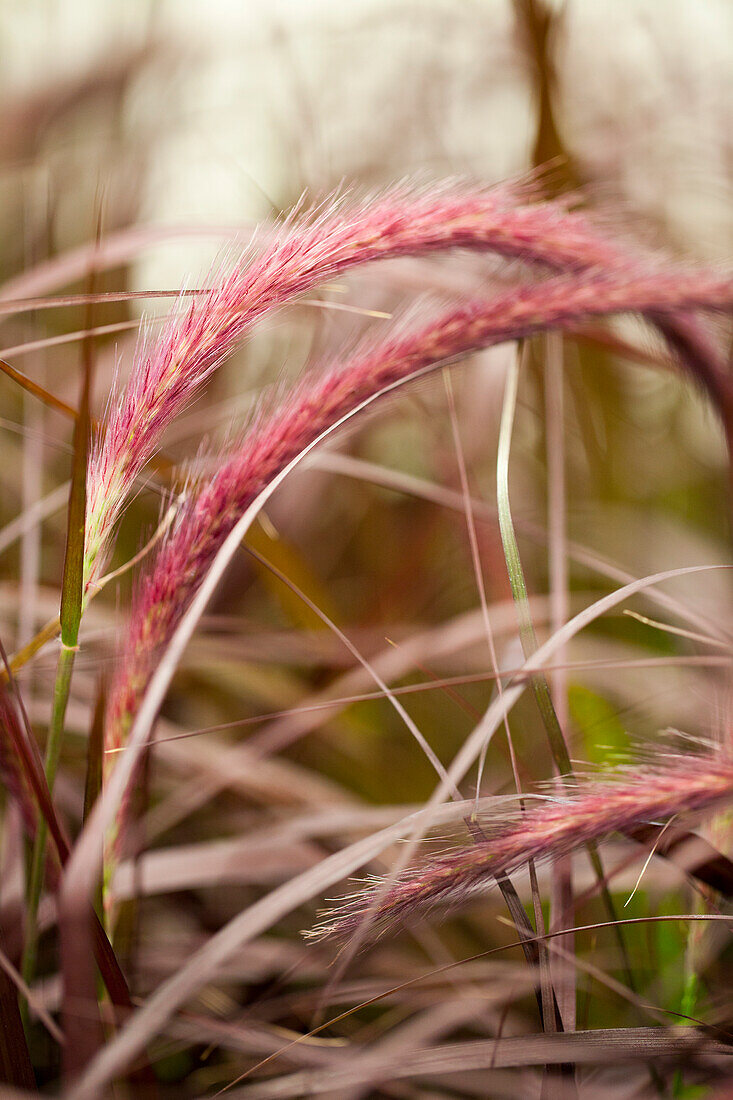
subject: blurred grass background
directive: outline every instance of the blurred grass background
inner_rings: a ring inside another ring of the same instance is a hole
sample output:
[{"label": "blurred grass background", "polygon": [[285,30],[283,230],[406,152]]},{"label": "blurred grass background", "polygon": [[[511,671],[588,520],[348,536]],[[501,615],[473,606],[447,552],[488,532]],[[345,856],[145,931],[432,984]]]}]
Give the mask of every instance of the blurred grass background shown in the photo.
[{"label": "blurred grass background", "polygon": [[[136,2],[99,7],[80,0],[2,0],[3,107],[0,137],[0,299],[84,293],[97,219],[118,254],[95,278],[99,292],[139,292],[200,285],[223,243],[248,239],[253,224],[336,187],[378,188],[400,178],[501,180],[552,161],[548,189],[575,189],[612,231],[693,259],[717,261],[731,256],[733,9],[725,0],[517,1],[232,3]],[[146,802],[133,848],[164,853],[147,879],[126,953],[135,994],[145,996],[212,932],[247,903],[355,834],[308,826],[310,813],[422,802],[433,788],[433,772],[384,699],[324,711],[297,711],[312,701],[373,690],[336,638],[280,583],[244,554],[231,570],[180,670],[165,708],[160,735],[231,725],[152,752]],[[355,477],[329,472],[325,458],[283,487],[251,542],[310,596],[371,659],[409,643],[419,655],[394,682],[407,689],[439,678],[486,673],[488,667],[464,515],[379,483],[363,464]],[[677,566],[731,561],[724,441],[712,411],[688,381],[667,370],[630,362],[598,347],[566,339],[562,349],[567,535],[639,576]],[[183,466],[238,431],[262,388],[340,351],[386,322],[358,311],[401,313],[417,301],[441,301],[495,278],[496,264],[461,256],[368,269],[271,321],[228,363],[166,441],[165,456]],[[672,726],[696,736],[716,735],[729,719],[728,671],[686,663],[704,648],[618,612],[579,637],[569,653],[568,714],[573,757],[601,765]],[[57,611],[65,531],[63,503],[10,545],[2,532],[68,478],[71,424],[0,375],[0,630],[7,649],[19,648]],[[206,1045],[171,1041],[171,1094],[193,1096],[227,1082],[263,1056],[287,1030],[307,1027],[327,973],[328,951],[302,944],[297,932],[315,916],[303,911],[243,952],[229,979],[202,992],[197,1011],[208,1018],[255,1022],[262,1032],[202,1058]],[[460,487],[443,383],[435,378],[389,402],[328,450],[455,491]],[[539,633],[547,633],[547,540],[523,536],[523,524],[547,525],[546,346],[540,340],[524,354],[511,472],[512,506]],[[101,676],[110,666],[133,584],[128,575],[97,599],[86,617],[57,800],[73,831],[80,821],[89,726]],[[644,997],[674,1013],[682,1010],[691,950],[705,982],[696,1013],[730,1023],[729,968],[715,934],[692,946],[678,925],[631,932],[627,941]],[[513,937],[496,922],[499,899],[489,898],[443,926],[406,934],[370,953],[358,979],[393,982]],[[509,348],[475,356],[452,375],[471,490],[493,508],[497,433]],[[84,329],[87,308],[81,304],[2,315],[1,355],[69,404],[77,400],[80,342],[35,349],[20,346]],[[409,711],[442,760],[451,759],[491,697],[488,681],[408,694]],[[154,319],[170,303],[144,297],[94,305],[94,326],[119,326],[96,338],[96,415],[101,415],[115,377],[128,370],[141,316]],[[161,474],[130,505],[121,528],[115,564],[131,558],[155,527],[168,486]],[[528,696],[511,715],[522,778],[529,785],[552,774],[539,720]],[[689,910],[692,901],[679,876],[654,863],[624,916]],[[730,578],[720,571],[678,581],[667,589],[700,613],[726,624],[732,611]],[[638,1009],[587,977],[580,986],[579,1027],[637,1023]],[[48,720],[55,654],[51,648],[23,671],[20,682],[41,740]],[[480,551],[490,602],[511,598],[496,523],[480,525]],[[3,923],[20,905],[16,820],[5,805]],[[416,1008],[406,993],[397,1007],[373,1009],[343,1023],[343,1034],[364,1042]],[[608,588],[596,573],[571,565],[568,604],[575,609]],[[511,789],[505,747],[496,739],[484,775],[485,794]],[[578,936],[577,954],[613,971],[613,943],[592,933]],[[34,1056],[43,1081],[56,1078],[57,1053],[36,1027]],[[627,319],[613,329],[654,358],[660,350],[647,330]],[[509,1032],[530,1026],[534,1002],[527,991],[506,1009]],[[521,663],[509,606],[499,659],[510,669]],[[241,742],[258,744],[267,758],[260,768],[235,755]],[[489,1012],[455,1027],[492,1034],[497,1019]],[[207,868],[216,844],[238,838],[242,849]],[[53,1006],[53,952],[49,941],[43,961]],[[625,899],[640,868],[635,863],[618,887]],[[651,670],[633,664],[648,657],[676,659]],[[604,919],[595,901],[578,917]],[[261,716],[291,708],[295,716],[265,721]]]}]

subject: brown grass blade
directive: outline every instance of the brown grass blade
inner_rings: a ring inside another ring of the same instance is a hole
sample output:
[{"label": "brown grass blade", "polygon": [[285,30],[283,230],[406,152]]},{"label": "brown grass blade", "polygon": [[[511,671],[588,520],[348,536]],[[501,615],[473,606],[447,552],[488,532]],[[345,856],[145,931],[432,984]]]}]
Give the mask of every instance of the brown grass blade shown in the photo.
[{"label": "brown grass blade", "polygon": [[[662,1058],[675,1063],[694,1061],[695,1057],[720,1059],[723,1066],[733,1057],[729,1044],[705,1037],[695,1028],[640,1028],[600,1029],[553,1035],[541,1034],[447,1043],[413,1052],[405,1050],[380,1065],[379,1076],[393,1080],[414,1078],[418,1081],[447,1074],[569,1063],[580,1066],[600,1066]],[[271,1100],[342,1091],[368,1081],[375,1072],[359,1066],[355,1060],[344,1059],[346,1064],[340,1068],[330,1067],[324,1071],[303,1071],[272,1080],[253,1083],[229,1092],[231,1100],[252,1096],[262,1100]]]},{"label": "brown grass blade", "polygon": [[0,359],[0,371],[26,391],[37,398],[49,407],[73,419],[77,418],[77,411],[69,405],[32,380],[2,359]]},{"label": "brown grass blade", "polygon": [[24,1089],[35,1090],[36,1083],[19,1008],[16,985],[6,971],[4,967],[0,967],[0,1019],[3,1023],[0,1027],[0,1081]]}]

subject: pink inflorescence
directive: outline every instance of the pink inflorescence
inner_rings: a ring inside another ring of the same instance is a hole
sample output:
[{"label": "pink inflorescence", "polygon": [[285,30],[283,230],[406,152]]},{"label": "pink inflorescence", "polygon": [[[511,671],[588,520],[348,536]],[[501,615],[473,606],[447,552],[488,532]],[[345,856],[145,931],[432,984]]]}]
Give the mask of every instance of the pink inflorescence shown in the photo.
[{"label": "pink inflorescence", "polygon": [[616,832],[628,834],[648,823],[662,823],[674,817],[704,812],[730,799],[733,794],[733,756],[728,752],[719,754],[670,756],[656,764],[623,769],[611,780],[585,782],[572,797],[551,798],[517,815],[511,823],[491,832],[486,840],[422,862],[385,888],[372,883],[340,907],[326,914],[309,936],[347,938],[365,921],[369,938],[376,939],[398,926],[420,918],[435,909],[451,910],[468,900],[474,892],[488,888],[498,875],[507,874],[530,862],[563,855]]},{"label": "pink inflorescence", "polygon": [[[612,270],[629,262],[629,253],[596,231],[582,214],[568,211],[562,203],[525,203],[521,187],[505,186],[486,190],[444,184],[420,190],[397,188],[362,202],[333,199],[301,217],[294,216],[256,251],[252,251],[207,292],[194,296],[189,305],[173,314],[158,341],[142,340],[128,385],[118,401],[112,405],[103,435],[94,445],[89,467],[85,572],[86,589],[100,576],[111,540],[113,527],[137,477],[156,451],[166,428],[258,320],[280,305],[348,268],[375,260],[458,248],[484,250],[562,271]],[[677,349],[688,355],[691,343],[698,349],[700,338],[681,343],[676,336]],[[692,328],[690,320],[678,323],[685,333]]]},{"label": "pink inflorescence", "polygon": [[212,288],[172,316],[158,342],[141,346],[128,387],[111,410],[103,435],[93,449],[89,473],[85,562],[86,593],[99,579],[117,516],[141,471],[154,453],[167,426],[261,316],[315,285],[350,267],[373,260],[459,247],[491,251],[564,273],[450,310],[421,329],[395,328],[391,334],[341,366],[331,367],[297,386],[269,417],[260,412],[243,441],[199,490],[190,492],[138,589],[120,661],[110,690],[105,731],[106,773],[115,765],[113,751],[123,746],[154,667],[226,536],[258,493],[319,437],[386,389],[473,350],[549,328],[569,328],[587,318],[630,309],[650,316],[715,396],[718,375],[704,335],[689,311],[733,308],[733,282],[718,272],[666,269],[599,235],[582,216],[557,203],[528,203],[520,188],[478,189],[446,185],[417,191],[401,188],[361,203],[335,200],[287,223]]},{"label": "pink inflorescence", "polygon": [[559,277],[450,310],[422,329],[394,334],[340,366],[335,366],[300,384],[271,416],[258,418],[240,447],[218,469],[214,476],[186,501],[142,583],[128,629],[123,658],[111,688],[106,723],[106,748],[118,749],[123,743],[155,663],[223,540],[258,493],[303,450],[337,422],[384,390],[421,372],[470,351],[547,328],[573,325],[586,317],[626,310],[724,309],[733,307],[733,281],[704,272],[630,270],[602,276]]}]

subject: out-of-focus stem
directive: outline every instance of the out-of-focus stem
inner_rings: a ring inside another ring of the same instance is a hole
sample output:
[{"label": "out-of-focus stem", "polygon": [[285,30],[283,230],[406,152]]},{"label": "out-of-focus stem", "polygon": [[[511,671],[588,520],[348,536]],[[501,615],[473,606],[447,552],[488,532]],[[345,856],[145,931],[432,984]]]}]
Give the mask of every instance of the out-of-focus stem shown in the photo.
[{"label": "out-of-focus stem", "polygon": [[[30,985],[35,972],[38,936],[37,917],[44,875],[48,827],[45,819],[41,814],[34,842],[29,877],[27,904],[26,932],[21,971],[24,979]],[[49,792],[53,789],[60,756],[66,712],[75,658],[76,649],[62,644],[58,659],[51,717],[46,748],[45,771]]]},{"label": "out-of-focus stem", "polygon": [[[548,561],[551,628],[553,632],[561,629],[568,617],[568,574],[566,536],[566,506],[563,343],[561,334],[551,333],[544,338],[544,374],[547,474]],[[563,941],[566,956],[554,955],[551,964],[560,1012],[566,1030],[574,1030],[576,1015],[576,979],[573,958],[574,935]],[[551,883],[550,906],[550,931],[573,924],[573,884],[571,859],[564,857],[555,861]],[[557,655],[558,668],[550,676],[551,697],[561,728],[567,728],[568,712],[568,671],[562,667],[567,655],[563,648]]]},{"label": "out-of-focus stem", "polygon": [[[512,429],[517,397],[519,367],[516,359],[511,362],[507,375],[506,393],[500,428],[497,464],[497,500],[499,523],[512,593],[517,610],[520,638],[525,658],[529,659],[537,650],[538,644],[529,609],[528,594],[511,515],[508,486],[508,468]],[[574,774],[563,731],[554,707],[547,678],[542,671],[532,674],[532,686],[556,767],[562,783],[567,784]],[[616,919],[615,908],[606,881],[599,853],[594,843],[590,841],[586,846],[604,904],[612,922]],[[634,989],[634,980],[622,933],[618,925],[614,924],[615,935],[623,960],[627,984]]]}]

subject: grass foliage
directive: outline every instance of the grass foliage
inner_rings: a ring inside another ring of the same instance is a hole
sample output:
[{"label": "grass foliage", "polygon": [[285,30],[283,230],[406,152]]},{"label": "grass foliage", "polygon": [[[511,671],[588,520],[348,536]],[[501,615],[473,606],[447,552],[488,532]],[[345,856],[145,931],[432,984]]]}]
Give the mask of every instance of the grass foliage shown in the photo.
[{"label": "grass foliage", "polygon": [[[27,263],[1,286],[4,494],[0,516],[0,813],[0,1076],[2,1096],[137,1097],[722,1097],[731,1073],[731,666],[730,493],[733,482],[733,384],[729,364],[733,282],[730,269],[645,240],[605,214],[572,165],[536,170],[563,151],[553,112],[549,9],[528,0],[513,7],[537,72],[537,138],[532,175],[493,186],[453,177],[312,195],[225,245],[219,261],[193,286],[138,291],[129,263],[155,240],[155,230],[103,227],[107,198],[96,199],[100,229],[81,247]],[[131,55],[104,94],[123,96],[126,72],[147,62]],[[141,321],[136,308],[162,296],[165,309]],[[92,72],[72,102],[99,94]]]}]

